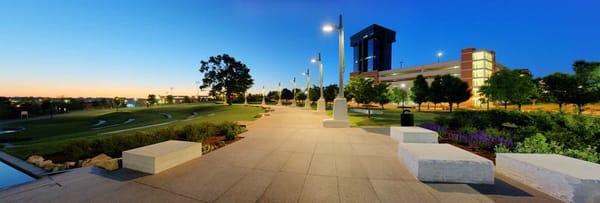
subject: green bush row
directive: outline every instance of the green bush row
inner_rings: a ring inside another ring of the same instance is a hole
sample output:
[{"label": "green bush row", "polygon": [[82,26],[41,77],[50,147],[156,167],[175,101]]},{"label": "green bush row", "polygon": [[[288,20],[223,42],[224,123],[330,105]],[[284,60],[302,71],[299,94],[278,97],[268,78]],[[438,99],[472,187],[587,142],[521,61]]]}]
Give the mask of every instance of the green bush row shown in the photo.
[{"label": "green bush row", "polygon": [[117,135],[105,138],[74,141],[66,144],[63,149],[58,155],[63,157],[69,161],[75,161],[94,156],[103,153],[113,157],[120,157],[122,151],[139,147],[153,144],[169,140],[177,140],[199,142],[211,136],[219,136],[224,135],[229,140],[235,139],[238,134],[242,133],[244,129],[234,122],[226,122],[215,124],[208,122],[203,122],[196,124],[191,124],[178,128],[171,127],[161,128],[151,131],[143,131],[132,134]]},{"label": "green bush row", "polygon": [[597,152],[595,147],[588,146],[584,148],[578,149],[569,149],[565,148],[557,142],[553,141],[548,141],[544,135],[538,133],[531,137],[525,138],[523,142],[518,143],[514,150],[509,150],[506,146],[502,145],[497,145],[495,149],[495,153],[508,153],[512,152],[521,153],[526,153],[559,154],[596,163],[600,162],[600,153]]},{"label": "green bush row", "polygon": [[541,112],[528,112],[495,110],[488,111],[459,111],[453,112],[449,117],[439,117],[435,120],[438,124],[446,126],[451,129],[460,129],[464,131],[483,130],[489,134],[511,138],[514,142],[522,142],[526,138],[531,137],[539,133],[541,133],[550,140],[558,143],[566,148],[573,149],[582,149],[591,147],[599,150],[600,146],[600,118],[587,116],[583,116],[568,114]]}]

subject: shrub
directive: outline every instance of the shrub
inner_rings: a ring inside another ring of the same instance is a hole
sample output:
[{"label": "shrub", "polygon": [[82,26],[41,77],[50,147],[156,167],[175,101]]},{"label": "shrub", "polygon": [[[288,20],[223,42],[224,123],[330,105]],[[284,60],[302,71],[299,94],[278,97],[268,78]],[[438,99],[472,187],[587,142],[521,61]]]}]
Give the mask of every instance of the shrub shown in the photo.
[{"label": "shrub", "polygon": [[508,147],[503,144],[498,144],[500,145],[496,145],[494,149],[494,152],[497,153],[510,153],[511,151]]},{"label": "shrub", "polygon": [[[63,155],[66,160],[75,161],[82,159],[87,158],[103,153],[107,154],[112,157],[117,157],[121,156],[121,152],[130,149],[153,144],[169,140],[200,141],[209,136],[221,135],[225,135],[227,140],[232,140],[244,130],[234,122],[224,122],[217,125],[212,123],[204,122],[203,123],[187,125],[181,128],[176,128],[170,127],[157,129],[153,131],[145,132],[142,131],[131,134],[122,134],[104,138],[85,140],[78,140],[65,144],[62,151],[58,153]],[[39,154],[44,156],[47,154]]]},{"label": "shrub", "polygon": [[518,153],[543,153],[547,154],[551,153],[555,154],[559,154],[592,162],[600,162],[600,155],[595,147],[589,146],[579,149],[566,149],[562,146],[557,143],[553,141],[547,142],[546,138],[541,134],[538,133],[534,136],[525,139],[522,143],[518,143],[514,151]]},{"label": "shrub", "polygon": [[472,134],[477,132],[478,130],[477,128],[470,126],[463,126],[465,127],[461,127],[458,131],[465,134]]}]

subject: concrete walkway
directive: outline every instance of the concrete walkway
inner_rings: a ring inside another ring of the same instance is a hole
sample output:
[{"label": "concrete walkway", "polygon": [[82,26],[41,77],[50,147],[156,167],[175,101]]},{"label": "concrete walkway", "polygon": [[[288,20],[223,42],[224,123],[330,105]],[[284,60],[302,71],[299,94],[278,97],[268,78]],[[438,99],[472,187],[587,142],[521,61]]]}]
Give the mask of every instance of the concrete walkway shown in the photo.
[{"label": "concrete walkway", "polygon": [[107,172],[94,168],[81,168],[68,173],[41,179],[32,183],[16,187],[0,192],[0,202],[210,202],[494,202],[555,202],[555,199],[498,175],[495,185],[489,186],[458,184],[425,184],[417,181],[396,157],[397,143],[389,137],[387,128],[366,128],[326,129],[321,127],[321,121],[326,116],[316,115],[298,108],[275,107],[275,112],[248,125],[249,131],[241,135],[246,138],[210,153],[200,158],[156,175],[147,175],[124,169],[113,172]]}]

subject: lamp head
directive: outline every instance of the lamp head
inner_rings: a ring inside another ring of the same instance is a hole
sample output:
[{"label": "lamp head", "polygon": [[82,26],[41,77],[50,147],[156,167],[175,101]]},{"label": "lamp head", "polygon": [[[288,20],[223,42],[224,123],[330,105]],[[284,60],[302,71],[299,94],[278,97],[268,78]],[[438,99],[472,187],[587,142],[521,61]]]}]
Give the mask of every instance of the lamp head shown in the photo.
[{"label": "lamp head", "polygon": [[329,24],[325,25],[324,25],[322,29],[324,32],[331,32],[335,29],[333,25]]}]

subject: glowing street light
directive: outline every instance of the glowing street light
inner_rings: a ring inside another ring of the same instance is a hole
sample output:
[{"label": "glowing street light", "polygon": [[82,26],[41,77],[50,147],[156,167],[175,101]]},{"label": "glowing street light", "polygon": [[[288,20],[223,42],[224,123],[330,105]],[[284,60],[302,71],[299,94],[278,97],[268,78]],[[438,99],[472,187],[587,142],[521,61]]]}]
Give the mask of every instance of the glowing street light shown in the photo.
[{"label": "glowing street light", "polygon": [[438,63],[440,62],[440,58],[443,56],[443,52],[439,51],[438,53],[437,51],[436,57],[437,55]]},{"label": "glowing street light", "polygon": [[344,58],[344,35],[342,19],[342,15],[339,15],[339,22],[336,26],[329,24],[324,26],[323,29],[324,32],[332,32],[334,29],[338,31],[339,69],[339,87],[338,94],[334,102],[333,115],[333,119],[329,119],[324,121],[323,125],[326,127],[349,127],[348,119],[347,106],[347,102],[344,96],[344,92],[343,77],[345,67]]},{"label": "glowing street light", "polygon": [[319,53],[316,58],[311,59],[312,64],[313,63],[315,63],[318,65],[319,69],[320,77],[319,75],[320,89],[320,97],[318,101],[317,102],[317,112],[320,113],[325,113],[326,105],[325,98],[324,100],[323,81],[323,66],[321,58],[321,54]]},{"label": "glowing street light", "polygon": [[307,68],[306,72],[300,74],[306,77],[306,98],[304,104],[305,102],[305,107],[306,109],[310,109],[310,81],[309,68]]}]

